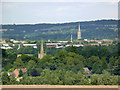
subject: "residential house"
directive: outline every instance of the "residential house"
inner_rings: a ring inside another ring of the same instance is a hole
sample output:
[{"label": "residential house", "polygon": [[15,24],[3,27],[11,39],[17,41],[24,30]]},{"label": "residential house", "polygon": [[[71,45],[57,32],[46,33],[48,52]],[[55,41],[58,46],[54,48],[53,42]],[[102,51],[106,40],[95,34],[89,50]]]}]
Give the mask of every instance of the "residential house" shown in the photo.
[{"label": "residential house", "polygon": [[20,70],[22,70],[23,73],[27,72],[27,69],[25,67],[24,69],[15,69],[13,72],[15,76],[15,78],[19,76]]}]

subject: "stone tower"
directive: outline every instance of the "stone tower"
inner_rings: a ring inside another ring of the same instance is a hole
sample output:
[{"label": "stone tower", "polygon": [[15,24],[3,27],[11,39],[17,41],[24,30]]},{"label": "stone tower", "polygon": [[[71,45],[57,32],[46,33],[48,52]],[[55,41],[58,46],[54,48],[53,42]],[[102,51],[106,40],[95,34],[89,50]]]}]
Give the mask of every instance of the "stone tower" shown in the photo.
[{"label": "stone tower", "polygon": [[80,23],[78,27],[78,31],[77,40],[80,41],[81,39],[81,34],[80,27]]},{"label": "stone tower", "polygon": [[44,52],[43,45],[43,41],[41,41],[41,49],[40,54],[38,51],[38,58],[42,59],[46,54]]}]

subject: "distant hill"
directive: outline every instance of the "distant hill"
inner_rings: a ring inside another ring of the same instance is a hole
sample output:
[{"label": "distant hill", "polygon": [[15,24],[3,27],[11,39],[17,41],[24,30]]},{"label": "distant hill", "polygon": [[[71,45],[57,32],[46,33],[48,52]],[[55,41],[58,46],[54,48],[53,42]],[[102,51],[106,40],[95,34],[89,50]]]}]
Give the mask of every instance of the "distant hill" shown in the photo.
[{"label": "distant hill", "polygon": [[53,24],[44,24],[46,23],[40,24],[30,24],[14,25],[2,25],[2,29],[1,31],[0,29],[0,34],[2,30],[2,34],[3,39],[8,38],[10,38],[20,40],[49,40],[47,39],[54,40],[70,40],[70,36],[71,34],[73,35],[73,39],[76,40],[77,38],[78,24],[80,23],[82,35],[82,39],[113,39],[117,38],[117,34],[118,32],[117,28],[118,21],[116,20],[98,20],[96,21],[92,21],[76,22],[65,23]]}]

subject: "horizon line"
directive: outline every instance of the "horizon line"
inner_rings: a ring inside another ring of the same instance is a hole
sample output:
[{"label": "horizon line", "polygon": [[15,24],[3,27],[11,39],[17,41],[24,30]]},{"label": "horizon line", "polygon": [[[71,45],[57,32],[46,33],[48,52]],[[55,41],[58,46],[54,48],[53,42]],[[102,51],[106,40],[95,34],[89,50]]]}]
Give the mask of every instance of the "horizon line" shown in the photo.
[{"label": "horizon line", "polygon": [[80,22],[85,22],[96,21],[109,20],[119,20],[117,19],[97,19],[93,20],[87,20],[75,21],[71,21],[59,22],[44,22],[32,23],[11,23],[5,24],[7,23],[3,24],[0,24],[1,25],[23,25],[34,24],[32,25],[39,24],[60,24],[69,23],[73,23],[77,22],[75,23]]}]

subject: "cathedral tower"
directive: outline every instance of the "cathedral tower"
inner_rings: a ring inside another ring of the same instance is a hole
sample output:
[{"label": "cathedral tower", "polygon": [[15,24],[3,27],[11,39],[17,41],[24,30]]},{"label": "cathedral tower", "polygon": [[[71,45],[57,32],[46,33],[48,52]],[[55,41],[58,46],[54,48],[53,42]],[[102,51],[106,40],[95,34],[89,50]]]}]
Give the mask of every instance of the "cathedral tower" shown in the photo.
[{"label": "cathedral tower", "polygon": [[44,52],[43,45],[43,41],[41,41],[41,49],[40,54],[38,51],[38,58],[42,59],[46,54]]},{"label": "cathedral tower", "polygon": [[81,39],[81,34],[80,27],[80,23],[78,27],[78,31],[77,40],[80,41]]}]

